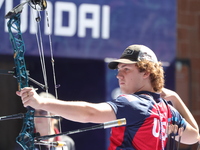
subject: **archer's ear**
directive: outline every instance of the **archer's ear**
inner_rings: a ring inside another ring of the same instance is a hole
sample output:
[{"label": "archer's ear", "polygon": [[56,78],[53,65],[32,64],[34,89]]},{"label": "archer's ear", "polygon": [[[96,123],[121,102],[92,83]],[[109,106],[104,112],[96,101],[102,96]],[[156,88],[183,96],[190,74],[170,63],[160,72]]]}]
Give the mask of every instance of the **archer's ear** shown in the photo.
[{"label": "archer's ear", "polygon": [[150,73],[145,71],[144,73],[143,71],[143,76],[144,78],[148,78],[150,75]]}]

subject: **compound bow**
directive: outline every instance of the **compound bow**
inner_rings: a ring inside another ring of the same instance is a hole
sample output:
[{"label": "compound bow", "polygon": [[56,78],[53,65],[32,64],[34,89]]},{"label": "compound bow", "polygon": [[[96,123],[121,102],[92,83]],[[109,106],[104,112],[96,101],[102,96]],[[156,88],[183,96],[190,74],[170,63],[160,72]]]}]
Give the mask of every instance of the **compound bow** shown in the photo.
[{"label": "compound bow", "polygon": [[[26,67],[24,56],[25,50],[25,46],[20,28],[20,16],[22,12],[23,8],[24,5],[28,3],[32,8],[38,11],[42,11],[46,9],[47,8],[47,4],[46,0],[29,0],[25,2],[18,5],[6,14],[5,18],[9,19],[8,23],[7,23],[9,35],[10,35],[10,39],[14,53],[14,59],[15,67],[14,71],[9,71],[9,73],[4,73],[7,74],[14,74],[14,76],[17,80],[18,84],[18,90],[20,90],[25,87],[29,86],[28,82],[30,80],[38,85],[43,89],[47,89],[47,85],[43,85],[39,83],[33,79],[28,76],[29,75],[27,70]],[[108,122],[87,128],[79,129],[74,131],[70,131],[58,134],[49,135],[45,136],[40,136],[39,134],[35,133],[34,132],[34,117],[43,117],[59,119],[61,118],[58,116],[34,116],[35,109],[31,108],[32,107],[27,107],[27,112],[24,114],[18,114],[7,116],[0,117],[0,122],[1,120],[16,119],[23,118],[23,125],[21,130],[19,134],[16,139],[16,142],[25,150],[34,150],[36,144],[56,146],[65,146],[65,143],[54,142],[50,142],[42,141],[42,140],[62,135],[66,135],[83,132],[96,129],[107,128],[124,125],[126,124],[126,120],[125,119],[121,119],[114,121]],[[59,87],[55,84],[55,73],[54,76],[54,80],[55,88]],[[55,90],[56,97],[57,99],[57,93]],[[53,57],[52,58],[52,62],[54,62]],[[50,46],[51,52],[52,50]]]},{"label": "compound bow", "polygon": [[[7,24],[11,44],[14,51],[14,59],[15,67],[14,76],[16,77],[18,84],[18,90],[20,90],[25,87],[29,86],[28,82],[29,80],[28,73],[26,69],[26,66],[24,56],[25,50],[25,46],[20,28],[20,16],[23,9],[23,6],[28,3],[32,8],[41,11],[47,8],[47,4],[45,0],[30,0],[18,5],[11,10],[11,11],[6,14],[5,18],[8,18],[9,20]],[[35,138],[34,131],[34,114],[35,110],[31,107],[27,107],[27,112],[22,116],[23,118],[23,125],[21,130],[19,134],[16,139],[16,142],[25,150],[33,150],[34,148],[34,136]]]}]

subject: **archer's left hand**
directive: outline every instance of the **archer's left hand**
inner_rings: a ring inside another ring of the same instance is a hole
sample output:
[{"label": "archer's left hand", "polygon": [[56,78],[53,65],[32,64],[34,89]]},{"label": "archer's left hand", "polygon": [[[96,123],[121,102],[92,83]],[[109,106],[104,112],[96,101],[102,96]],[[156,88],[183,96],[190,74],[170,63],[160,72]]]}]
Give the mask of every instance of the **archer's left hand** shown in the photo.
[{"label": "archer's left hand", "polygon": [[41,109],[41,106],[44,100],[37,94],[34,88],[28,87],[24,87],[26,88],[21,89],[21,91],[17,91],[16,94],[21,97],[22,102],[24,106],[25,107],[29,106],[36,109]]}]

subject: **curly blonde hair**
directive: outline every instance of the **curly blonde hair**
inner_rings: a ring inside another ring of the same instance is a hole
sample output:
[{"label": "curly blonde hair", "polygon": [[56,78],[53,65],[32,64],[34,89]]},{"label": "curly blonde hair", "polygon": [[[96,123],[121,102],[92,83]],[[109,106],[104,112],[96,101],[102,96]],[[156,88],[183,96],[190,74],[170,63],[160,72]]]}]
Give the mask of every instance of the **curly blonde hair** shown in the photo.
[{"label": "curly blonde hair", "polygon": [[145,60],[143,60],[138,62],[137,61],[136,65],[138,68],[140,72],[146,72],[150,73],[150,78],[151,84],[154,90],[154,91],[159,93],[162,92],[162,88],[164,87],[164,71],[162,65],[162,63],[161,62],[155,63]]}]

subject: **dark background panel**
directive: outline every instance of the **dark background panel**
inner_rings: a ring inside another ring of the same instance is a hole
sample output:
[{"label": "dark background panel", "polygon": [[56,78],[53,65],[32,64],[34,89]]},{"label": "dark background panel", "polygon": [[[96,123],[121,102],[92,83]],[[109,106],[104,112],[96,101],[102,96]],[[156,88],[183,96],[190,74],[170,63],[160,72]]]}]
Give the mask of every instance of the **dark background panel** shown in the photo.
[{"label": "dark background panel", "polygon": [[[105,69],[104,62],[97,60],[77,59],[55,58],[56,77],[57,83],[61,85],[58,89],[58,95],[60,99],[71,101],[74,100],[82,100],[96,103],[105,101]],[[0,91],[1,99],[1,103],[0,116],[9,115],[24,112],[27,110],[22,106],[20,98],[14,93],[17,89],[16,79],[11,76],[5,75],[0,75],[1,90]],[[70,135],[69,136],[73,138],[75,142],[77,150],[86,150],[90,149],[101,150],[106,149],[105,138],[105,130],[101,129]],[[5,149],[12,150],[12,146],[16,144],[15,139],[21,129],[22,124],[22,120],[11,120],[0,122],[0,132],[2,137],[5,137],[0,140],[1,150]],[[31,77],[39,82],[43,83],[43,77],[41,71],[41,66],[37,57],[26,57],[27,68],[30,73],[30,77]],[[69,131],[92,126],[97,124],[87,123],[80,123],[67,120],[63,118],[62,122],[62,132]],[[12,56],[8,55],[9,56],[0,56],[0,69],[12,70],[13,66],[13,60]],[[50,58],[46,58],[46,66],[48,78],[49,86],[49,92],[54,94],[54,89],[52,73],[51,62]],[[38,93],[44,90],[33,83],[30,82],[30,86],[31,85],[38,89]]]},{"label": "dark background panel", "polygon": [[[58,98],[64,100],[70,101],[79,100],[83,100],[89,102],[96,103],[105,101],[105,73],[104,62],[99,60],[81,59],[55,58],[55,67],[57,83],[61,86],[57,89],[58,91]],[[90,149],[100,150],[105,149],[105,130],[93,130],[95,131],[90,131],[83,133],[78,133],[73,135],[69,135],[75,140],[77,150]],[[38,63],[38,58],[34,57],[27,57],[27,66],[30,71],[30,76],[39,81],[42,81],[41,71],[37,71],[40,67],[40,63]],[[91,126],[96,125],[89,123],[79,123],[63,119],[62,122],[62,132],[74,130]],[[49,84],[49,92],[53,94],[54,92],[53,76],[52,72],[51,59],[46,57],[46,66]],[[40,92],[41,90],[37,91]],[[66,112],[67,114],[67,109]]]}]

